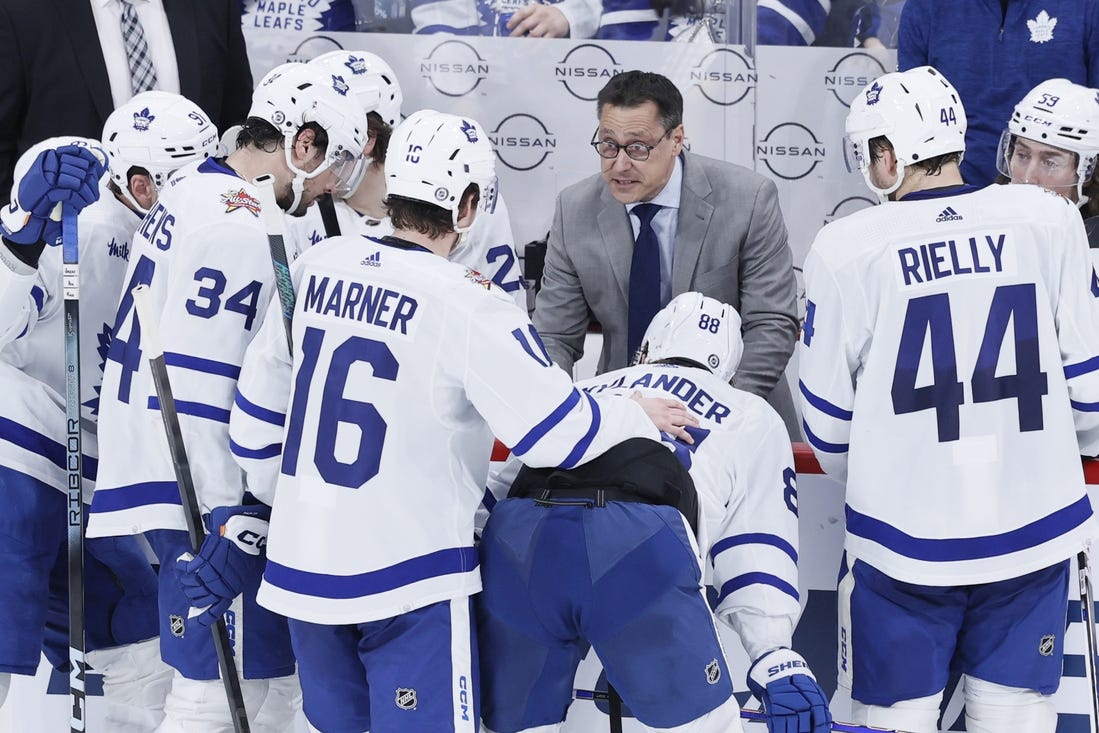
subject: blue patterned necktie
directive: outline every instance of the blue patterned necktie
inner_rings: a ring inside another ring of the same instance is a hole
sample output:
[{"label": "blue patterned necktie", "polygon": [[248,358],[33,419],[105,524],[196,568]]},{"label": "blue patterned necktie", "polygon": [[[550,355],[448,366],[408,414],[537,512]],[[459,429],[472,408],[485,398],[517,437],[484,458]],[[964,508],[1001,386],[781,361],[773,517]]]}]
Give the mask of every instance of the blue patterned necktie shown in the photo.
[{"label": "blue patterned necktie", "polygon": [[628,356],[631,361],[641,344],[644,333],[652,319],[660,309],[660,256],[658,239],[651,223],[655,215],[663,207],[650,203],[642,203],[635,206],[630,213],[638,217],[640,225],[631,262],[628,301]]},{"label": "blue patterned necktie", "polygon": [[157,78],[143,30],[134,7],[129,0],[120,0],[122,13],[120,21],[124,44],[131,75],[131,88],[134,95],[147,90],[154,89],[157,84]]}]

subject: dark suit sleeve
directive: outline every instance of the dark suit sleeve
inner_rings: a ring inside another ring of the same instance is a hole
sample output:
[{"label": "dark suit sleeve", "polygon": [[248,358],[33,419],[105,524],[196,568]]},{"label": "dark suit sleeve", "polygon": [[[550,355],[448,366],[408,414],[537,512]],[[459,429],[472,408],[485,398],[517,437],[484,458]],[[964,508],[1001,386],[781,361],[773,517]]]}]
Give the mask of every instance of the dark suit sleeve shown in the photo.
[{"label": "dark suit sleeve", "polygon": [[227,30],[226,73],[224,92],[221,108],[221,118],[217,122],[219,132],[223,132],[230,126],[243,123],[250,107],[253,88],[253,80],[241,25],[241,6],[239,0],[224,0],[227,5],[228,26]]},{"label": "dark suit sleeve", "polygon": [[555,363],[571,375],[574,363],[582,356],[584,341],[589,321],[589,310],[576,268],[564,246],[565,234],[562,213],[562,200],[558,195],[553,223],[549,235],[541,288],[537,295],[533,323],[541,336],[548,352]]},{"label": "dark suit sleeve", "polygon": [[796,284],[785,224],[779,207],[777,187],[767,179],[757,191],[747,236],[741,248],[739,279],[740,311],[744,341],[744,354],[733,381],[735,387],[765,397],[776,384],[783,373],[794,348],[798,322],[796,312]]},{"label": "dark suit sleeve", "polygon": [[12,183],[14,169],[17,159],[18,142],[21,134],[26,102],[22,59],[20,53],[21,46],[7,8],[0,6],[0,201],[7,204]]}]

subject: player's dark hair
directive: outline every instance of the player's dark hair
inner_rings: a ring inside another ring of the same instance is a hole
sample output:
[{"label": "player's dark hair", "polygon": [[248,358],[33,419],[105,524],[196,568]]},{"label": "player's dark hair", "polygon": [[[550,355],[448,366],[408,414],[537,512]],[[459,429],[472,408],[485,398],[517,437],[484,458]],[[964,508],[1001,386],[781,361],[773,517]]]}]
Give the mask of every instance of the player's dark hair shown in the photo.
[{"label": "player's dark hair", "polygon": [[683,114],[683,102],[681,93],[671,80],[661,74],[636,70],[631,70],[613,76],[599,92],[597,98],[597,115],[601,116],[605,105],[628,108],[636,108],[649,101],[655,103],[662,124],[669,130],[681,125]]},{"label": "player's dark hair", "polygon": [[[415,231],[433,239],[440,238],[455,231],[451,211],[431,203],[397,196],[387,196],[386,203],[391,222],[395,230]],[[463,193],[461,199],[463,203],[470,197],[469,205],[475,207],[479,199],[479,188],[471,183]]]},{"label": "player's dark hair", "polygon": [[368,127],[368,133],[375,138],[375,141],[371,158],[376,162],[380,164],[384,164],[387,150],[392,131],[392,127],[382,120],[381,116],[376,111],[372,111],[367,115]]},{"label": "player's dark hair", "polygon": [[[238,133],[236,141],[238,147],[252,147],[261,151],[271,153],[281,150],[283,146],[283,134],[269,122],[261,118],[255,117],[248,117]],[[326,130],[316,122],[306,122],[298,131],[298,135],[304,129],[308,129],[314,132],[314,145],[322,154],[327,151],[328,137]]]},{"label": "player's dark hair", "polygon": [[[940,174],[943,166],[949,163],[961,163],[961,151],[942,154],[909,164],[923,170],[926,175],[932,176]],[[869,140],[868,145],[871,162],[875,162],[880,159],[883,152],[893,150],[893,146],[885,136],[879,136]]]}]

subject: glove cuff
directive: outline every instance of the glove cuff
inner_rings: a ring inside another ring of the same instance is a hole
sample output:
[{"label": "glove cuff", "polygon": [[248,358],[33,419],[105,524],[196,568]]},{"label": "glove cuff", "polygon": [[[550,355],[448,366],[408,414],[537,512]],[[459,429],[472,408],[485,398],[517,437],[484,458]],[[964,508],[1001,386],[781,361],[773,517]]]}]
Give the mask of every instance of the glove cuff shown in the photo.
[{"label": "glove cuff", "polygon": [[816,681],[810,668],[801,655],[788,648],[778,648],[764,654],[753,663],[747,675],[747,683],[750,690],[758,696],[768,685],[779,679],[797,674],[804,675]]}]

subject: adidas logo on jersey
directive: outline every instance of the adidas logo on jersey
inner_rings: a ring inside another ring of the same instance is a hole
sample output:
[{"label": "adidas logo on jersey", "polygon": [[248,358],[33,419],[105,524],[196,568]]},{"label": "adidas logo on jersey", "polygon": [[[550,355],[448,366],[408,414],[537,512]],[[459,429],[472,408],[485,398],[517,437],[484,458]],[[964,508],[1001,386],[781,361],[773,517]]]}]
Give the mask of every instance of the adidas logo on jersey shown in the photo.
[{"label": "adidas logo on jersey", "polygon": [[964,218],[956,212],[952,207],[946,207],[936,219],[936,222],[960,221]]},{"label": "adidas logo on jersey", "polygon": [[365,266],[376,267],[381,267],[380,250],[367,257],[362,260],[360,264]]}]

